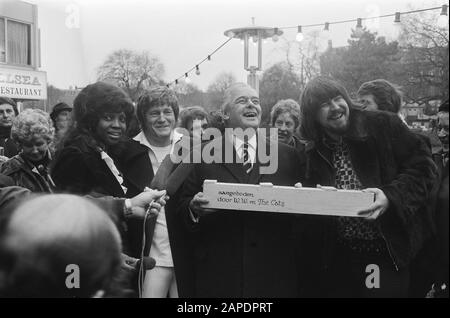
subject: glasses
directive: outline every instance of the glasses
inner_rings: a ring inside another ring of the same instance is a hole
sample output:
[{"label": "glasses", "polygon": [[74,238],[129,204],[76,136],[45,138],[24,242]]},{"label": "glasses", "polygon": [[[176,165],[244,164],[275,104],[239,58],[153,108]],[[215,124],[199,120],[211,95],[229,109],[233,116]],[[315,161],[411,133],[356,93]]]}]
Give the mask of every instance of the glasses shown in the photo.
[{"label": "glasses", "polygon": [[248,104],[250,100],[251,102],[251,103],[255,105],[259,105],[260,103],[259,98],[255,97],[251,97],[241,96],[235,100],[235,104]]}]

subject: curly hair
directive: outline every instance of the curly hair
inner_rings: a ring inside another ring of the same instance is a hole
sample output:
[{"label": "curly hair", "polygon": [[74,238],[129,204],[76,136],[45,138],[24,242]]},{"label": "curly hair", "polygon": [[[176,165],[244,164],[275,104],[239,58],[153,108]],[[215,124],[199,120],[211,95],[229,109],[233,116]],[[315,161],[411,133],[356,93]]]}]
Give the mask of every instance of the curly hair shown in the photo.
[{"label": "curly hair", "polygon": [[275,124],[276,119],[282,114],[287,113],[291,116],[295,123],[295,128],[296,130],[299,125],[300,121],[300,107],[298,103],[292,99],[288,99],[284,100],[279,100],[273,107],[270,114],[270,121],[272,126],[276,125]]},{"label": "curly hair", "polygon": [[191,122],[196,119],[201,119],[201,120],[205,119],[209,122],[208,114],[204,109],[203,107],[199,106],[193,106],[189,107],[186,107],[188,108],[182,110],[179,115],[179,127],[181,127],[187,129],[187,126],[189,122]]},{"label": "curly hair", "polygon": [[178,120],[179,110],[179,106],[177,96],[173,90],[165,86],[155,86],[144,92],[139,98],[137,104],[137,117],[140,124],[144,130],[146,122],[145,115],[150,108],[155,107],[166,105],[171,107],[173,111],[175,116],[175,120]]},{"label": "curly hair", "polygon": [[66,134],[62,141],[58,146],[58,149],[70,143],[74,140],[79,138],[83,139],[87,147],[96,148],[100,142],[95,132],[101,116],[107,113],[116,113],[123,112],[126,117],[126,125],[128,127],[135,111],[133,103],[129,96],[120,88],[112,84],[101,82],[96,82],[85,87],[77,96],[74,101],[73,113],[74,125]]},{"label": "curly hair", "polygon": [[14,141],[18,144],[31,140],[33,137],[38,136],[43,138],[49,143],[53,142],[54,134],[54,129],[52,121],[47,113],[39,109],[27,109],[23,111],[14,119],[11,130],[11,136]]},{"label": "curly hair", "polygon": [[382,79],[378,79],[372,81],[366,82],[362,84],[357,93],[358,96],[368,95],[372,95],[376,104],[378,105],[378,109],[384,111],[395,113],[399,113],[402,103],[402,93],[399,86],[393,84],[386,80]]}]

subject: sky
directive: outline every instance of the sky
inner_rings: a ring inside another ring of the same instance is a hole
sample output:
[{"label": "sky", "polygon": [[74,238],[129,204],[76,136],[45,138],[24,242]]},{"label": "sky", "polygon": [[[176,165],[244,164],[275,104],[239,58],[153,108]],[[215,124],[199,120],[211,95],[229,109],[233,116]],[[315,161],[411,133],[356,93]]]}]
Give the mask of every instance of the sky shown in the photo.
[{"label": "sky", "polygon": [[[380,15],[415,9],[444,5],[444,0],[238,0],[61,0],[26,0],[38,5],[38,22],[41,33],[41,70],[46,71],[48,83],[60,88],[81,87],[96,81],[96,71],[110,53],[118,49],[129,49],[139,51],[148,51],[159,58],[165,66],[164,80],[168,82],[179,77],[202,60],[228,38],[224,35],[224,30],[251,25],[251,17],[255,18],[256,25],[268,27],[281,27],[322,23],[367,17],[375,13]],[[239,81],[246,81],[246,72],[243,68],[244,64],[244,48],[239,40],[233,39],[200,67],[201,74],[190,73],[191,82],[204,90],[220,72],[232,72]],[[294,29],[287,29],[278,41],[274,43],[270,38],[263,46],[262,70],[275,63],[286,59],[286,43],[294,41],[296,33]],[[330,25],[330,38],[335,46],[344,46],[355,23]],[[393,24],[393,18],[381,19],[377,27],[380,34],[389,33]],[[314,30],[303,28],[304,33]]]}]

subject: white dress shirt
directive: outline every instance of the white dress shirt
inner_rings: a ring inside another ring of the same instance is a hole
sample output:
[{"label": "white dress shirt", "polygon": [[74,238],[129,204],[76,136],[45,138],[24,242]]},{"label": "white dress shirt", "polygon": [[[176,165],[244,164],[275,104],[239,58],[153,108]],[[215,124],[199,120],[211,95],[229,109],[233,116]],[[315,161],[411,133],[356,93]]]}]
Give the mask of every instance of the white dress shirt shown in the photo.
[{"label": "white dress shirt", "polygon": [[[256,135],[255,133],[248,141],[248,151],[250,160],[253,165],[256,161],[256,156],[257,142]],[[239,139],[237,136],[234,136],[234,145],[236,152],[239,157],[239,158],[243,158],[243,156],[244,140]]]},{"label": "white dress shirt", "polygon": [[[157,217],[155,225],[152,243],[149,256],[155,259],[156,263],[156,266],[173,267],[173,262],[168,233],[164,206],[162,207]],[[168,146],[160,147],[154,146],[149,143],[144,133],[142,132],[132,139],[137,141],[148,149],[148,154],[151,162],[154,175],[155,175],[166,155],[170,154],[173,150],[173,147],[176,142],[180,140],[183,135],[174,131],[171,137],[171,142]]]}]

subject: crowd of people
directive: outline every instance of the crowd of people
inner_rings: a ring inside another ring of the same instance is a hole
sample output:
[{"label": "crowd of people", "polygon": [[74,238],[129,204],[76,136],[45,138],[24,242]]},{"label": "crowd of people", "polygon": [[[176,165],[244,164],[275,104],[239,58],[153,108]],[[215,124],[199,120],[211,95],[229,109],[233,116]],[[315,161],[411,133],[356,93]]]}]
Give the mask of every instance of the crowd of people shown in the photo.
[{"label": "crowd of people", "polygon": [[[0,97],[0,259],[0,297],[128,297],[169,298],[186,297],[448,297],[448,168],[448,100],[441,104],[438,115],[441,151],[432,154],[429,138],[411,130],[399,115],[402,103],[401,88],[383,79],[362,83],[354,101],[342,85],[330,78],[318,77],[309,81],[297,102],[291,99],[279,100],[271,109],[269,126],[277,129],[277,139],[260,134],[262,111],[258,92],[245,83],[233,83],[224,93],[221,109],[210,114],[201,106],[180,107],[175,91],[165,86],[147,88],[135,103],[120,87],[102,82],[90,84],[81,90],[71,106],[64,103],[55,104],[51,115],[38,109],[26,109],[19,113],[15,101],[5,97]],[[373,193],[375,202],[358,212],[360,217],[340,217],[211,209],[207,207],[210,200],[203,192],[204,180],[246,184],[270,183],[282,186],[358,190]],[[269,149],[275,143],[277,166],[275,173],[262,173],[265,164],[260,149]],[[366,285],[367,266],[374,264],[379,268],[379,284],[375,287]],[[68,282],[68,265],[79,267],[81,284]],[[185,160],[207,151],[217,160]],[[220,135],[209,134],[208,129],[216,129]],[[244,130],[244,135],[232,133]]]}]

